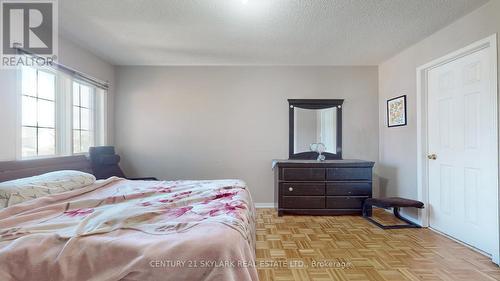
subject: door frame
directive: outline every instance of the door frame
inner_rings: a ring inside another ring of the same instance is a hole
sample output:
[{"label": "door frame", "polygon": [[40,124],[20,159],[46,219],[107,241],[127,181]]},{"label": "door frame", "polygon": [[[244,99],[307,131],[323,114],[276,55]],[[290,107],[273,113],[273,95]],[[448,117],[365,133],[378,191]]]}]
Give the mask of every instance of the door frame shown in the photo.
[{"label": "door frame", "polygon": [[[499,122],[498,109],[498,77],[497,66],[498,62],[497,53],[497,35],[494,34],[486,38],[475,42],[465,47],[418,67],[416,71],[417,77],[417,150],[417,179],[418,199],[428,206],[429,202],[428,163],[427,159],[428,149],[428,130],[427,121],[428,113],[427,109],[428,103],[428,72],[432,69],[448,63],[484,49],[488,49],[493,62],[490,66],[493,75],[490,87],[491,94],[494,98],[493,111],[496,117],[494,121],[496,129],[494,137],[497,144],[495,154],[497,156],[494,161],[495,168],[497,169],[497,176],[495,179],[497,201],[496,199],[494,208],[497,214],[495,223],[496,235],[496,241],[492,255],[493,262],[499,264],[500,252],[500,232],[499,221],[500,213],[499,206],[500,194],[499,179],[500,171],[498,167],[499,159],[499,139],[498,126]],[[427,207],[418,212],[418,220],[423,227],[429,227],[429,219],[430,213]]]}]

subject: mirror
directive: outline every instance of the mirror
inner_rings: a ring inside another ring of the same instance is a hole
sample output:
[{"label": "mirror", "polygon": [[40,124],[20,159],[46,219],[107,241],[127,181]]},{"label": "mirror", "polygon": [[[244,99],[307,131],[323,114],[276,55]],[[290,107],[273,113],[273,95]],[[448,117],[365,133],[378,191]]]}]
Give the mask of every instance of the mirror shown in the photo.
[{"label": "mirror", "polygon": [[310,147],[312,143],[323,143],[325,146],[325,152],[336,154],[336,107],[316,110],[312,109],[305,109],[296,107],[294,111],[294,154],[310,151]]},{"label": "mirror", "polygon": [[338,100],[289,100],[290,120],[290,140],[289,159],[317,159],[319,154],[311,150],[311,144],[322,143],[325,149],[324,155],[326,159],[341,159],[341,140],[341,113],[343,100]]}]

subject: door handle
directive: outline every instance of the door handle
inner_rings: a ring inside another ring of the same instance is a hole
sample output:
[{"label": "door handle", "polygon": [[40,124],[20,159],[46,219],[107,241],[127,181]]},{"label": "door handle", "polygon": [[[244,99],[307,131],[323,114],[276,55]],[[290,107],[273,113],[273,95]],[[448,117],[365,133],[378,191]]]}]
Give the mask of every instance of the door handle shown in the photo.
[{"label": "door handle", "polygon": [[427,155],[427,158],[430,160],[436,160],[437,159],[437,155],[435,154],[431,154]]}]

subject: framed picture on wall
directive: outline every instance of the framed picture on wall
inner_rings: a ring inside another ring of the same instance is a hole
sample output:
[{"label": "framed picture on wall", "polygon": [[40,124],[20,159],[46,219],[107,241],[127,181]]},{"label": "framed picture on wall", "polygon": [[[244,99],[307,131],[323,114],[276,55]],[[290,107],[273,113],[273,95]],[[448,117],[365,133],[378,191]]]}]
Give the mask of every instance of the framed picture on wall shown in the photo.
[{"label": "framed picture on wall", "polygon": [[407,120],[406,99],[406,95],[401,96],[397,97],[387,100],[387,115],[388,127],[394,127],[403,126],[407,125]]}]

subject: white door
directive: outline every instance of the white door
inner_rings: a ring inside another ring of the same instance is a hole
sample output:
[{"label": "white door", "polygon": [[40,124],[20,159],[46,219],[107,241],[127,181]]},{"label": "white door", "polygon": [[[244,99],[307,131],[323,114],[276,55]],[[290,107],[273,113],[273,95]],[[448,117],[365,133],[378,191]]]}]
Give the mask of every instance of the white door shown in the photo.
[{"label": "white door", "polygon": [[497,154],[496,129],[496,97],[490,89],[493,76],[491,52],[486,48],[432,69],[428,73],[428,154],[433,159],[429,159],[429,226],[487,253],[494,254],[496,243],[496,227],[497,173],[496,160]]}]

